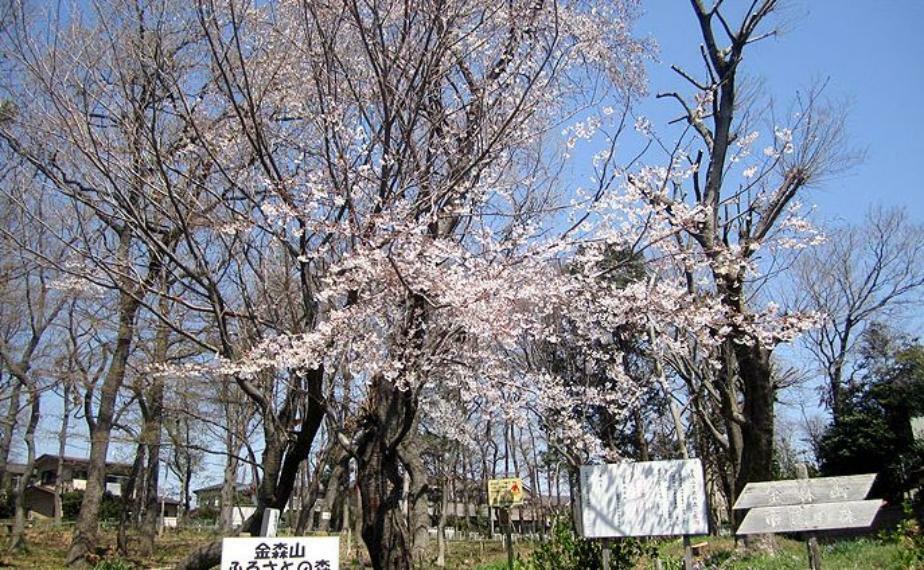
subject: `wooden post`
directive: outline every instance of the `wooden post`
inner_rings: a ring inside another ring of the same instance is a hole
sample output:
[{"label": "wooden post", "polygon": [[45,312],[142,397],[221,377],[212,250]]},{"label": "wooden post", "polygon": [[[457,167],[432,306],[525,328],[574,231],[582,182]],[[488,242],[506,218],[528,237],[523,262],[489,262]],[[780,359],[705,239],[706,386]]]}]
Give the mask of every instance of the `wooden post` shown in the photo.
[{"label": "wooden post", "polygon": [[[817,538],[814,532],[809,532],[807,535],[807,548],[809,567],[810,570],[821,570],[821,557],[819,548]],[[807,464],[801,463],[796,466],[797,479],[808,479],[808,473]]]},{"label": "wooden post", "polygon": [[509,507],[504,510],[506,520],[505,531],[507,555],[508,566],[508,570],[514,570],[514,557],[512,541],[512,520]]},{"label": "wooden post", "polygon": [[346,555],[349,559],[352,548],[352,534],[350,522],[350,498],[348,492],[344,501],[343,510],[343,519],[341,525],[341,535],[344,529],[346,529]]},{"label": "wooden post", "polygon": [[610,539],[603,539],[602,558],[602,570],[611,570],[611,548]]},{"label": "wooden post", "polygon": [[690,537],[689,535],[683,535],[683,550],[684,548],[683,562],[684,570],[693,570],[694,566],[693,554]]},{"label": "wooden post", "polygon": [[281,512],[277,509],[266,508],[268,509],[264,509],[263,516],[261,523],[261,531],[260,535],[264,537],[277,537],[277,532],[278,520]]}]

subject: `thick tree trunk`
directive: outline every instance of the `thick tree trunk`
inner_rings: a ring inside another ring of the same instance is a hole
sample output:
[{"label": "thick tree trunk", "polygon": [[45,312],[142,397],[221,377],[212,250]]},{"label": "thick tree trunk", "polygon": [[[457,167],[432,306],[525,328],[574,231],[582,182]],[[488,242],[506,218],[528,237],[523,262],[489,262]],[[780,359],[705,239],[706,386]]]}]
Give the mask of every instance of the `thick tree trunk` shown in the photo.
[{"label": "thick tree trunk", "polygon": [[330,517],[325,519],[323,513],[318,524],[318,530],[322,532],[329,532],[332,528],[336,528],[334,518],[337,503],[348,495],[349,483],[348,478],[349,456],[338,446],[332,452],[333,463],[324,496],[321,502],[321,511],[330,513]]},{"label": "thick tree trunk", "polygon": [[379,375],[371,380],[369,391],[369,410],[362,420],[361,434],[357,447],[357,476],[363,505],[362,516],[362,533],[374,570],[409,570],[412,566],[410,537],[407,522],[399,509],[403,482],[399,446],[413,427],[416,413],[416,403],[410,391],[400,391]]},{"label": "thick tree trunk", "polygon": [[140,305],[139,301],[128,292],[122,291],[119,298],[119,325],[116,344],[107,374],[100,391],[100,401],[95,420],[90,417],[90,447],[88,475],[84,496],[75,526],[72,540],[66,559],[67,566],[80,567],[86,565],[86,557],[96,546],[100,507],[105,489],[105,477],[106,463],[118,394],[124,380],[132,341],[134,337],[135,319]]},{"label": "thick tree trunk", "polygon": [[772,479],[772,463],[773,457],[775,388],[773,382],[769,351],[756,344],[752,346],[746,345],[735,345],[735,352],[739,365],[739,370],[744,390],[744,403],[742,412],[746,421],[742,424],[742,450],[741,461],[736,483],[736,491],[740,492],[748,482],[765,481]]},{"label": "thick tree trunk", "polygon": [[236,503],[237,490],[236,492],[238,461],[236,455],[239,452],[240,448],[235,449],[235,444],[231,441],[234,437],[229,434],[228,440],[226,444],[226,448],[228,455],[224,470],[222,487],[220,493],[220,529],[223,534],[228,534],[233,530],[234,510]]},{"label": "thick tree trunk", "polygon": [[[300,466],[307,458],[318,430],[324,417],[323,382],[324,372],[323,368],[309,370],[305,379],[307,396],[302,417],[294,439],[290,439],[291,433],[283,434],[287,443],[284,447],[277,441],[271,440],[266,442],[267,448],[272,448],[272,454],[268,455],[265,449],[263,456],[264,477],[258,490],[256,513],[245,521],[241,531],[255,534],[260,527],[265,508],[284,509],[293,491]],[[205,570],[219,564],[221,556],[221,540],[212,542],[196,549],[177,565],[177,570]],[[268,477],[272,477],[272,482],[265,482]]]},{"label": "thick tree trunk", "polygon": [[426,567],[426,560],[429,547],[429,538],[430,516],[428,512],[429,503],[428,496],[430,488],[428,484],[426,468],[423,463],[418,443],[414,435],[417,430],[413,430],[401,447],[402,460],[409,478],[408,513],[408,520],[411,542],[411,553],[414,564],[420,567]]},{"label": "thick tree trunk", "polygon": [[155,542],[161,523],[161,503],[162,499],[160,495],[158,486],[160,469],[160,450],[161,446],[160,435],[160,429],[155,441],[149,441],[148,446],[147,463],[145,467],[145,484],[146,488],[144,494],[145,503],[141,527],[141,553],[147,557],[153,555]]}]

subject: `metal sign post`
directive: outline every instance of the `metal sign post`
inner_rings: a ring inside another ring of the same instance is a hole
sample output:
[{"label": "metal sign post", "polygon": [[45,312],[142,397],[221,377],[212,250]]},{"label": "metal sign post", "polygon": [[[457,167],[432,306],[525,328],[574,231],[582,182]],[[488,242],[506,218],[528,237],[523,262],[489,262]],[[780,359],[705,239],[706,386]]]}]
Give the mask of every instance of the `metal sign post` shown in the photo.
[{"label": "metal sign post", "polygon": [[503,479],[488,480],[487,487],[489,509],[497,509],[499,523],[503,526],[506,545],[508,564],[508,570],[513,570],[514,558],[512,539],[512,526],[511,507],[522,505],[524,501],[524,490],[522,480],[518,478],[507,478]]}]

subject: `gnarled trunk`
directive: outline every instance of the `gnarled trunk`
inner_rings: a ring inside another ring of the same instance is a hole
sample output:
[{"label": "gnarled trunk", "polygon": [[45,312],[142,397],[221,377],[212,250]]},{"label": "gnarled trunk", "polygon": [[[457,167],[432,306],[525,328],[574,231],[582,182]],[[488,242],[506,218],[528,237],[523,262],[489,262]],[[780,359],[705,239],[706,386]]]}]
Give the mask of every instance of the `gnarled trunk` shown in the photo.
[{"label": "gnarled trunk", "polygon": [[362,502],[362,533],[374,570],[408,570],[412,567],[411,548],[411,539],[406,519],[399,509],[403,484],[402,467],[399,447],[413,427],[416,414],[416,401],[411,391],[401,391],[382,377],[377,375],[371,380],[368,397],[369,407],[360,427],[361,433],[357,447],[357,476]]},{"label": "gnarled trunk", "polygon": [[431,521],[428,510],[429,504],[428,496],[430,488],[428,484],[427,471],[422,459],[418,442],[414,436],[415,430],[410,434],[401,447],[401,455],[406,472],[410,479],[408,488],[409,493],[406,499],[408,506],[408,520],[411,542],[411,553],[414,564],[421,567],[426,567],[426,560],[429,547],[429,529]]},{"label": "gnarled trunk", "polygon": [[771,480],[772,476],[772,467],[774,436],[774,417],[775,387],[773,382],[770,358],[770,351],[755,343],[754,345],[736,345],[735,350],[744,393],[744,403],[742,411],[745,421],[741,427],[742,441],[741,461],[736,483],[737,492],[741,491],[748,482]]}]

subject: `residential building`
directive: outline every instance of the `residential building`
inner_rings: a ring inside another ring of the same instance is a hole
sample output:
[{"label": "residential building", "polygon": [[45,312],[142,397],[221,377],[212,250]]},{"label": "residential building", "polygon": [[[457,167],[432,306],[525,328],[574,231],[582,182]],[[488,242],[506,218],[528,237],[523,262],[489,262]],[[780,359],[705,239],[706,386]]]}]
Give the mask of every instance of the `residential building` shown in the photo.
[{"label": "residential building", "polygon": [[221,493],[224,485],[220,483],[192,490],[196,497],[197,509],[200,514],[208,512],[214,513],[216,522],[222,520],[222,513],[232,509],[231,517],[233,527],[241,526],[246,519],[255,512],[255,489],[251,484],[241,483],[235,483],[235,497],[232,506],[221,507]]},{"label": "residential building", "polygon": [[[89,467],[89,459],[69,456],[62,457],[51,454],[43,454],[34,461],[34,481],[25,491],[25,505],[30,517],[39,518],[54,518],[54,497],[58,480],[58,471],[60,462],[62,487],[63,493],[86,490]],[[106,462],[105,491],[116,497],[121,497],[131,472],[132,465],[126,463]],[[161,514],[165,526],[176,526],[179,502],[173,499],[161,497]],[[8,463],[6,471],[10,476],[11,483],[15,485],[19,478],[25,474],[25,465],[14,463]]]}]

